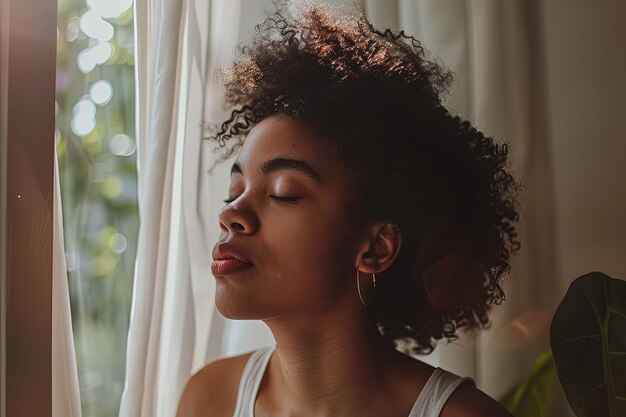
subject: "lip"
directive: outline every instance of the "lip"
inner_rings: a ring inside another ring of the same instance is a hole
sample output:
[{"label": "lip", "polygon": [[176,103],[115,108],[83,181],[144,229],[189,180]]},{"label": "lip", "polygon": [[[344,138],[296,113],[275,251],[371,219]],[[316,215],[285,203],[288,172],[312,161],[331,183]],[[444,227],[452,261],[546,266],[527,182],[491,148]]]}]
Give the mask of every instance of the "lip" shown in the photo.
[{"label": "lip", "polygon": [[227,260],[232,259],[237,260],[241,262],[253,265],[253,264],[249,259],[244,253],[244,252],[235,245],[231,243],[227,242],[223,242],[216,245],[214,248],[212,255],[215,261],[222,260]]},{"label": "lip", "polygon": [[249,268],[253,267],[254,265],[239,247],[229,242],[223,242],[217,244],[214,248],[212,253],[213,259],[211,266],[212,273],[215,275],[224,275],[242,271]]},{"label": "lip", "polygon": [[222,275],[226,275],[234,273],[243,271],[250,268],[254,267],[254,265],[247,263],[234,259],[224,259],[222,260],[216,260],[211,263],[211,270],[213,274],[217,276]]}]

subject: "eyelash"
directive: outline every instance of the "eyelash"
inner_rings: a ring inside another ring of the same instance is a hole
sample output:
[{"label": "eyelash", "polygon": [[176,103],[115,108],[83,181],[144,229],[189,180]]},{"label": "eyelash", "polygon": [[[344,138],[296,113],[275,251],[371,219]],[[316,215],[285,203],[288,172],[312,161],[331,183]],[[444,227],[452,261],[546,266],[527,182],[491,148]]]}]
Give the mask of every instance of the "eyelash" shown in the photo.
[{"label": "eyelash", "polygon": [[[279,202],[290,204],[292,204],[297,202],[302,198],[298,197],[283,197],[270,195],[270,197]],[[239,197],[234,197],[236,198],[222,200],[227,205],[231,203]]]}]

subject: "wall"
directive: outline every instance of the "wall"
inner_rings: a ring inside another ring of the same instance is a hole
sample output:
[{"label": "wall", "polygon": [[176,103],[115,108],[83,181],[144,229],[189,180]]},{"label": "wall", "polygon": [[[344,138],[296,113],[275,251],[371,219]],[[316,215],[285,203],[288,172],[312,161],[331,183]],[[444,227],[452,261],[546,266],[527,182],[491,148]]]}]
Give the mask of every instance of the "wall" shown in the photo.
[{"label": "wall", "polygon": [[549,0],[542,3],[544,26],[548,92],[549,125],[554,164],[560,279],[564,292],[571,280],[587,272],[598,270],[615,277],[626,278],[626,135],[623,124],[626,117],[626,49],[623,44],[626,34],[626,2],[611,0],[596,2],[564,0]]}]

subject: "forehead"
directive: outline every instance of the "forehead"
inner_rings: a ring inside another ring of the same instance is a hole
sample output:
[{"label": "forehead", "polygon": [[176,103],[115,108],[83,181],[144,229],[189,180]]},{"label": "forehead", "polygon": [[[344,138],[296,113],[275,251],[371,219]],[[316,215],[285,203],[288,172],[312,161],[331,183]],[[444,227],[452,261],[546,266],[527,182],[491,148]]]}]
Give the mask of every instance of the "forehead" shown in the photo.
[{"label": "forehead", "polygon": [[292,158],[305,161],[321,173],[323,177],[337,179],[337,176],[345,175],[343,171],[331,152],[331,141],[317,134],[315,129],[303,122],[292,119],[282,114],[277,114],[264,119],[251,129],[245,140],[235,163],[242,167],[245,176],[253,170],[256,171],[265,161],[276,158]]}]

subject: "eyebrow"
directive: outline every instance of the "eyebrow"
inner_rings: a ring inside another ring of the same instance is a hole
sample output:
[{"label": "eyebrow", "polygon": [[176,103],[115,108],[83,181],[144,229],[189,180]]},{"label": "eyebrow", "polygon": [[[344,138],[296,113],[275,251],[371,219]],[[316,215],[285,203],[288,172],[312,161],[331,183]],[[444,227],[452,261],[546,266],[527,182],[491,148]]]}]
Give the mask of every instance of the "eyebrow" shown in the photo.
[{"label": "eyebrow", "polygon": [[[259,172],[265,175],[280,170],[291,170],[305,174],[307,176],[319,185],[323,184],[322,174],[306,162],[302,160],[282,157],[275,158],[265,161],[261,166]],[[242,169],[239,163],[235,162],[231,169],[231,175],[234,173],[239,173],[243,175]]]}]

